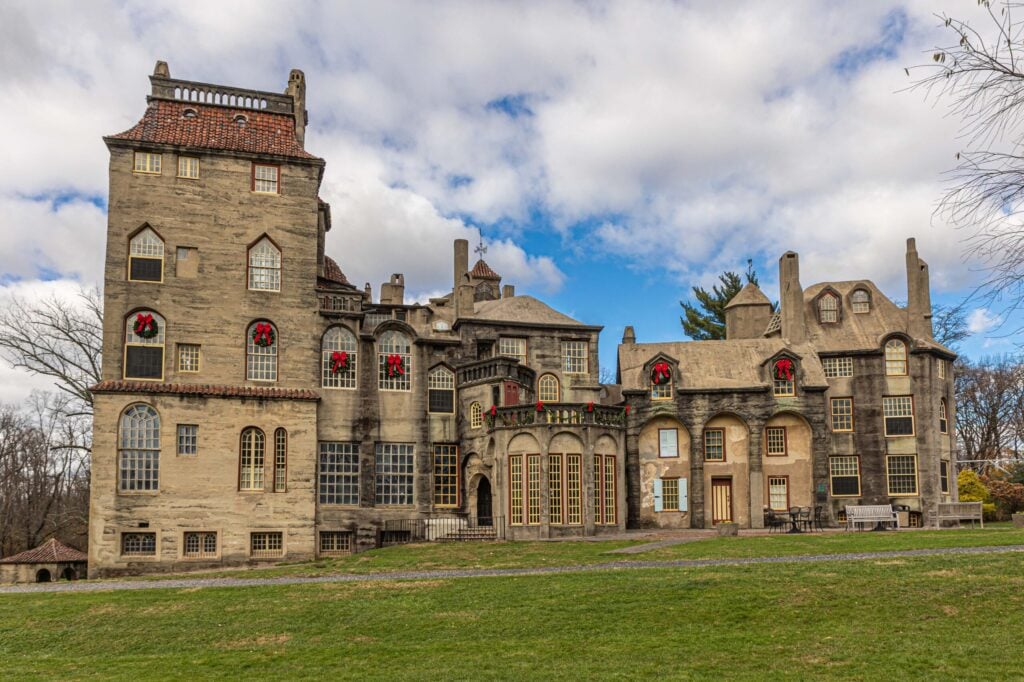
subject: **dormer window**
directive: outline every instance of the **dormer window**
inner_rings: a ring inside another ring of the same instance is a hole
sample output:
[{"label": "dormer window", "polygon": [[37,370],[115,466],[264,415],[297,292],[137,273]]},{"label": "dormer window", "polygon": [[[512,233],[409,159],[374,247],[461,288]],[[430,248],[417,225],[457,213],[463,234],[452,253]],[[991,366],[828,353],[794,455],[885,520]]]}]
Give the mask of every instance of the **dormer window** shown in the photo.
[{"label": "dormer window", "polygon": [[795,388],[796,366],[794,362],[789,358],[783,357],[774,361],[771,367],[773,383],[773,395],[777,397],[790,397],[795,396]]},{"label": "dormer window", "polygon": [[838,297],[831,293],[824,293],[818,300],[818,310],[819,322],[825,324],[838,322],[838,314],[839,310]]},{"label": "dormer window", "polygon": [[193,108],[187,108],[183,110],[182,117],[187,120],[196,119],[198,115],[198,111]]},{"label": "dormer window", "polygon": [[233,122],[240,127],[244,127],[248,121],[247,117],[243,114],[238,114],[233,117]]},{"label": "dormer window", "polygon": [[851,295],[851,305],[853,313],[870,313],[870,298],[868,292],[862,289],[857,289]]},{"label": "dormer window", "polygon": [[657,360],[651,367],[650,377],[651,381],[651,397],[653,400],[672,399],[673,372],[672,366],[663,360]]}]

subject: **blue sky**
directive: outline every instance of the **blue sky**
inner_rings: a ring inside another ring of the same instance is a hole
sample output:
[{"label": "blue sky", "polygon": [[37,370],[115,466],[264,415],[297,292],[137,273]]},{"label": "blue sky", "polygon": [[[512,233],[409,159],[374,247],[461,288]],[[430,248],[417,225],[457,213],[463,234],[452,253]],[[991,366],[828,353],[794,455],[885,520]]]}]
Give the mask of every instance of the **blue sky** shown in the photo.
[{"label": "blue sky", "polygon": [[[322,194],[332,205],[335,223],[326,248],[355,283],[381,284],[393,271],[406,274],[407,294],[422,300],[450,289],[452,239],[485,237],[488,263],[510,283],[585,322],[604,325],[601,363],[611,368],[623,325],[633,324],[640,340],[681,339],[678,302],[694,283],[709,287],[722,270],[742,271],[752,258],[767,295],[777,300],[777,259],[786,249],[800,252],[803,285],[830,279],[871,279],[894,299],[905,299],[904,245],[910,235],[931,267],[934,301],[957,304],[983,279],[977,264],[964,260],[963,235],[931,214],[942,189],[941,173],[955,162],[958,123],[938,104],[906,91],[905,67],[928,61],[932,45],[946,41],[933,12],[945,10],[982,21],[973,3],[899,2],[846,3],[794,2],[404,2],[147,2],[123,0],[82,3],[18,1],[0,5],[0,74],[7,102],[0,112],[7,162],[0,167],[0,301],[7,296],[66,295],[101,278],[104,243],[107,154],[100,137],[131,127],[141,116],[154,62],[167,60],[172,76],[281,92],[292,67],[306,71],[310,119],[306,148],[328,160]],[[975,334],[962,348],[970,357],[1012,351],[1018,339],[998,327],[999,308],[978,300],[967,305]],[[0,370],[0,400],[17,399],[36,383],[6,368]]]}]

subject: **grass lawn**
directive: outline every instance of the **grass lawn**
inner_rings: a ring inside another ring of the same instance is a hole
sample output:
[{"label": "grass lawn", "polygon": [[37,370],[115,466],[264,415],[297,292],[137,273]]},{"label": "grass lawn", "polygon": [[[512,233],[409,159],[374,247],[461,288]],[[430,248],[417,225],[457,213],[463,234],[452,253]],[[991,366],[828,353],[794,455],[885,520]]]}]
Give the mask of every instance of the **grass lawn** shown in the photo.
[{"label": "grass lawn", "polygon": [[19,679],[193,679],[198,678],[497,679],[639,677],[762,679],[770,677],[860,680],[899,679],[992,679],[1020,677],[1020,634],[1024,628],[1024,575],[1019,554],[994,554],[863,561],[602,572],[520,577],[203,589],[0,595],[0,677]]}]

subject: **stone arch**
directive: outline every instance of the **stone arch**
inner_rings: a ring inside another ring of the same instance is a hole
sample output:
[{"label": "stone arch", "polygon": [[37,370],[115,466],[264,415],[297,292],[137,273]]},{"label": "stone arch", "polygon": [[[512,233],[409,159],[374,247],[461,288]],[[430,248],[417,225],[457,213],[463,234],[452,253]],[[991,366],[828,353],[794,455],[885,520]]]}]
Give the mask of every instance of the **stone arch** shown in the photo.
[{"label": "stone arch", "polygon": [[614,454],[616,455],[620,453],[619,443],[611,436],[607,434],[603,434],[595,441],[595,452],[599,452],[603,454]]},{"label": "stone arch", "polygon": [[40,568],[36,573],[35,582],[40,583],[47,583],[52,581],[51,572],[46,568]]},{"label": "stone arch", "polygon": [[61,573],[61,579],[71,581],[77,580],[78,576],[77,572],[74,567],[70,566],[66,566]]},{"label": "stone arch", "polygon": [[[795,411],[784,410],[775,413],[766,421],[762,449],[762,466],[764,477],[763,504],[777,510],[787,509],[794,506],[814,506],[813,475],[813,430],[807,418]],[[780,436],[784,439],[784,454],[777,453]],[[775,430],[773,435],[769,430]]]},{"label": "stone arch", "polygon": [[532,453],[540,453],[541,449],[540,444],[534,436],[528,433],[518,433],[510,440],[506,449],[507,453],[511,454]]},{"label": "stone arch", "polygon": [[696,445],[697,455],[704,458],[704,527],[711,527],[716,522],[728,518],[744,527],[749,527],[751,523],[750,472],[749,466],[751,433],[747,421],[737,413],[729,411],[720,411],[704,423],[702,441]]}]

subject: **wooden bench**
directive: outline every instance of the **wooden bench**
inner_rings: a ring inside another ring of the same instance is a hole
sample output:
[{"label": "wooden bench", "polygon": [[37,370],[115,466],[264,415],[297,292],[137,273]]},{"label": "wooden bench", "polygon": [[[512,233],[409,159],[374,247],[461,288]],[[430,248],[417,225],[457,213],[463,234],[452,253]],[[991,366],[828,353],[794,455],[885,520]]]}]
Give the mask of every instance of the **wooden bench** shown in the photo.
[{"label": "wooden bench", "polygon": [[930,523],[935,527],[940,527],[943,521],[963,521],[970,520],[973,528],[975,521],[979,521],[983,530],[984,526],[982,502],[958,502],[954,503],[939,503],[935,509],[929,511]]},{"label": "wooden bench", "polygon": [[878,524],[885,523],[891,523],[894,528],[898,528],[898,515],[893,509],[891,505],[862,505],[858,506],[846,506],[847,529],[856,529],[857,524],[868,523]]}]

